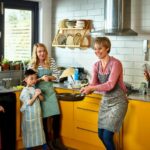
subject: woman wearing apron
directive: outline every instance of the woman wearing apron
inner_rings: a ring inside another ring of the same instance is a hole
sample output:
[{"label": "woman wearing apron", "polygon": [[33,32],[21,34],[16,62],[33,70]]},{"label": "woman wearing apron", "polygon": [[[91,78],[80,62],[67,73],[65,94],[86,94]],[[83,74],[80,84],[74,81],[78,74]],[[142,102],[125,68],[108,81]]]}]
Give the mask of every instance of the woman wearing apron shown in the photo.
[{"label": "woman wearing apron", "polygon": [[[44,101],[41,102],[41,106],[43,117],[43,124],[46,137],[46,140],[51,150],[65,150],[67,149],[63,144],[60,139],[60,111],[58,103],[55,92],[54,90],[52,81],[57,79],[59,75],[59,72],[55,63],[55,61],[53,58],[49,58],[48,53],[48,51],[45,45],[41,43],[36,43],[33,48],[33,52],[32,59],[30,63],[32,69],[36,70],[38,74],[38,78],[37,88],[40,88],[44,97]],[[49,117],[53,118],[52,119],[52,125],[53,141],[50,140],[52,139],[49,139],[47,122]]]},{"label": "woman wearing apron", "polygon": [[98,91],[103,93],[103,97],[101,102],[101,106],[99,110],[98,123],[98,133],[99,137],[105,146],[107,150],[115,150],[115,147],[113,139],[114,132],[118,132],[119,131],[126,113],[128,105],[128,102],[126,96],[126,88],[123,82],[123,71],[121,62],[117,59],[113,57],[109,56],[110,48],[111,48],[111,44],[110,40],[106,37],[98,37],[95,39],[94,46],[94,51],[96,55],[100,60],[95,63],[93,67],[92,77],[91,84],[81,89],[81,92],[85,94],[89,94],[95,91]]}]

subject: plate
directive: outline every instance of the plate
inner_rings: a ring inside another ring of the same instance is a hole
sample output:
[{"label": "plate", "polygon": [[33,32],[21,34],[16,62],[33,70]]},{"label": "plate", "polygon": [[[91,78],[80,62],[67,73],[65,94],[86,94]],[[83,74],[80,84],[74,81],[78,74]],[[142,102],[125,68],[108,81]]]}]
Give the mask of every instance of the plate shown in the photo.
[{"label": "plate", "polygon": [[80,45],[81,40],[81,36],[82,37],[80,33],[76,33],[73,39],[74,45]]},{"label": "plate", "polygon": [[73,39],[74,39],[72,35],[69,35],[67,36],[66,45],[74,45],[74,43]]},{"label": "plate", "polygon": [[61,34],[59,34],[57,38],[57,41],[58,45],[66,45],[66,41],[67,39],[65,35]]}]

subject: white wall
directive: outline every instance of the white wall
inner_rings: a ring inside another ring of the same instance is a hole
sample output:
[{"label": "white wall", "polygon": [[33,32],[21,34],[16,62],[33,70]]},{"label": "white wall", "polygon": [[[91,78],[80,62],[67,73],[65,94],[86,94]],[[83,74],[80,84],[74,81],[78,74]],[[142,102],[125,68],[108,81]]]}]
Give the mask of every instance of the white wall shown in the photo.
[{"label": "white wall", "polygon": [[39,2],[39,42],[44,43],[48,49],[50,54],[51,54],[51,40],[52,42],[51,37],[52,33],[51,28],[52,22],[51,24],[52,12],[52,0],[29,0],[27,1],[32,1]]},{"label": "white wall", "polygon": [[[112,49],[110,55],[115,57],[122,61],[124,70],[124,80],[138,87],[141,82],[145,80],[143,76],[143,70],[142,66],[145,62],[144,59],[143,44],[143,40],[146,39],[150,40],[150,8],[150,0],[132,0],[131,7],[132,10],[131,15],[131,28],[140,33],[138,36],[110,36],[112,44]],[[53,39],[55,34],[58,28],[58,24],[60,20],[67,18],[68,19],[89,19],[93,20],[93,28],[97,30],[104,28],[104,0],[75,0],[77,1],[71,0],[56,0],[52,2],[52,26],[53,32],[52,37]],[[91,47],[85,50],[81,49],[57,48],[52,49],[52,54],[56,59],[59,66],[76,66],[83,67],[88,70],[89,73],[91,73],[92,65],[97,59]]]},{"label": "white wall", "polygon": [[50,54],[51,52],[51,27],[52,23],[51,22],[51,12],[52,8],[51,7],[52,1],[50,0],[40,0],[39,5],[39,42],[44,43],[47,47],[49,51]]}]

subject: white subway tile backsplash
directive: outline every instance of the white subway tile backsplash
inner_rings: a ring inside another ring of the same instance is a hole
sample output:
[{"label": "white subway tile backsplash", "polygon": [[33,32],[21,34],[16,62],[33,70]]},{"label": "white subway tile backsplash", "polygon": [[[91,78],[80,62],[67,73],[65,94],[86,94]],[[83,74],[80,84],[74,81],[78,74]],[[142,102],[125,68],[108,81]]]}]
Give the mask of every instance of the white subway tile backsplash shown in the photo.
[{"label": "white subway tile backsplash", "polygon": [[134,68],[134,62],[132,61],[122,61],[122,64],[124,69],[129,68],[131,69]]},{"label": "white subway tile backsplash", "polygon": [[143,55],[143,48],[133,48],[133,54],[138,55]]},{"label": "white subway tile backsplash", "polygon": [[[140,82],[144,81],[143,73],[143,69],[142,65],[145,63],[150,63],[150,58],[148,62],[144,61],[143,42],[144,39],[150,40],[150,8],[150,0],[131,0],[131,27],[134,31],[138,32],[138,36],[108,36],[111,41],[112,45],[110,55],[115,57],[119,59],[123,64],[124,76],[124,81],[131,83],[135,86],[139,86]],[[75,0],[77,1],[71,0],[60,0],[58,1],[52,1],[53,5],[52,10],[53,8],[52,20],[53,32],[57,33],[56,32],[56,28],[58,28],[58,24],[60,20],[68,18],[69,19],[88,19],[93,20],[93,28],[96,30],[104,29],[104,0]],[[53,48],[52,53],[56,60],[59,66],[73,66],[78,65],[85,68],[89,73],[89,77],[91,77],[92,65],[94,62],[98,60],[91,48],[84,50],[76,48],[77,49],[61,48]]]},{"label": "white subway tile backsplash", "polygon": [[134,82],[133,81],[133,76],[129,75],[124,75],[124,81],[130,83]]},{"label": "white subway tile backsplash", "polygon": [[138,62],[144,61],[144,56],[138,55],[124,55],[124,60],[129,61],[127,60]]},{"label": "white subway tile backsplash", "polygon": [[94,4],[92,3],[88,4],[88,3],[81,5],[81,10],[90,10],[94,9]]},{"label": "white subway tile backsplash", "polygon": [[96,9],[94,10],[88,10],[88,15],[91,16],[92,15],[93,16],[97,15],[101,15],[101,9]]},{"label": "white subway tile backsplash", "polygon": [[83,15],[86,16],[87,16],[87,11],[85,10],[81,10],[83,11],[74,11],[74,16],[79,16],[80,18],[81,14],[83,17]]},{"label": "white subway tile backsplash", "polygon": [[125,47],[125,41],[116,41],[112,40],[111,43],[113,48],[114,47],[118,48]]},{"label": "white subway tile backsplash", "polygon": [[100,16],[94,16],[94,21],[101,21],[102,23],[102,20],[104,24],[104,16],[102,15]]},{"label": "white subway tile backsplash", "polygon": [[127,47],[137,47],[137,48],[141,47],[142,49],[143,45],[143,41],[139,42],[141,41],[137,41],[133,40],[135,41],[124,41],[124,46]]},{"label": "white subway tile backsplash", "polygon": [[123,54],[127,55],[126,54],[130,55],[128,54],[133,55],[134,49],[132,48],[125,48],[121,47],[123,48],[118,48],[117,51],[118,55],[119,54],[125,55]]}]

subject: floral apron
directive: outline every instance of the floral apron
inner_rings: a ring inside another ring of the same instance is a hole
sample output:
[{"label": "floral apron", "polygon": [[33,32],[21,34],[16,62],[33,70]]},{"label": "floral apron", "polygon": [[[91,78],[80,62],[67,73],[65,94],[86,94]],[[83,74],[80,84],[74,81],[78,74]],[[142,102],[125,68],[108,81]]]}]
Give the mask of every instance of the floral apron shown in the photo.
[{"label": "floral apron", "polygon": [[[110,91],[106,92],[103,96],[101,103],[101,105],[99,111],[98,124],[98,128],[102,129],[106,129],[113,132],[117,132],[119,131],[126,113],[127,112],[128,102],[125,94],[121,88],[120,89],[118,82],[115,87]],[[100,82],[103,83],[107,82],[110,74],[111,73],[107,74],[100,74],[99,72],[98,77]]]},{"label": "floral apron", "polygon": [[[44,101],[41,101],[41,105],[42,113],[43,118],[55,115],[60,114],[60,112],[58,102],[55,91],[54,92],[53,83],[51,82],[41,81],[36,85],[38,89],[39,88],[40,88],[44,97]],[[38,67],[38,76],[39,78],[43,76],[44,75],[52,75],[52,70],[43,68],[41,66],[40,70]]]}]

